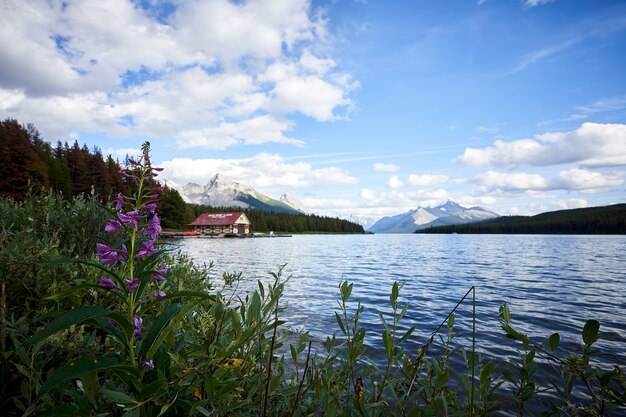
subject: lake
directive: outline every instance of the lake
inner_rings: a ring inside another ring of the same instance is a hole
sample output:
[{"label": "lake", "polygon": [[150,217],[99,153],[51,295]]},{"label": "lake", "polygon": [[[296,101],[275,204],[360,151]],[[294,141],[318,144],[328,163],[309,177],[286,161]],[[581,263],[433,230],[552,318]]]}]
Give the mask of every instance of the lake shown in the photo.
[{"label": "lake", "polygon": [[[606,363],[625,363],[624,337],[626,332],[626,236],[498,235],[459,235],[381,234],[377,235],[297,235],[287,238],[231,239],[188,239],[180,242],[180,249],[200,264],[213,262],[212,277],[218,282],[223,272],[243,272],[243,291],[256,288],[256,279],[271,281],[267,271],[276,272],[280,265],[286,264],[284,273],[291,276],[282,303],[286,310],[283,316],[291,326],[308,330],[314,341],[321,341],[338,330],[334,316],[339,295],[338,284],[342,279],[354,283],[351,301],[366,306],[361,323],[367,329],[366,343],[374,360],[381,360],[382,347],[379,313],[390,313],[389,294],[394,281],[401,283],[400,302],[410,304],[409,311],[403,320],[405,330],[414,324],[417,328],[407,347],[414,352],[431,334],[471,286],[476,286],[478,349],[485,356],[506,360],[516,356],[521,344],[506,339],[498,321],[498,308],[505,302],[509,304],[515,327],[539,341],[554,332],[560,332],[562,348],[573,350],[582,342],[581,331],[586,319],[595,319],[601,322],[601,331],[616,331],[623,337],[619,340],[598,342],[599,359]],[[456,322],[460,342],[471,350],[471,296],[459,309]]]}]

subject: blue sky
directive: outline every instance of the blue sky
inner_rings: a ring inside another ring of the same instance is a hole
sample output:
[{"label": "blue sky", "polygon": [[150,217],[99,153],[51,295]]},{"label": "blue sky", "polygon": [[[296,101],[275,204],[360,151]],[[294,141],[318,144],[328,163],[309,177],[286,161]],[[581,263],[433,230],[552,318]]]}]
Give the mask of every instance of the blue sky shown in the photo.
[{"label": "blue sky", "polygon": [[146,139],[153,144],[153,160],[166,168],[163,177],[180,184],[191,182],[205,184],[217,171],[274,197],[289,191],[312,212],[371,220],[451,199],[467,206],[480,205],[504,214],[532,214],[549,210],[626,202],[626,3],[622,1],[529,0],[385,1],[172,0],[33,1],[9,0],[0,4],[0,116],[34,123],[49,141],[76,139],[119,157],[135,152]]}]

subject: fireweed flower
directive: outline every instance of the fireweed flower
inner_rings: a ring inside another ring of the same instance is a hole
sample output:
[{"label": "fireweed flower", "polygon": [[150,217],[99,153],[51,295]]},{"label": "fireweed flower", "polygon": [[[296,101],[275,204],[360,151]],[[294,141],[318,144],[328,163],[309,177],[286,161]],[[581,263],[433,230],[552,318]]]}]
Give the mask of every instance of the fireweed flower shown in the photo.
[{"label": "fireweed flower", "polygon": [[141,328],[143,321],[143,319],[139,316],[134,316],[133,319],[134,330],[133,335],[135,337],[142,337],[143,335]]},{"label": "fireweed flower", "polygon": [[115,266],[118,262],[120,257],[118,251],[111,247],[101,243],[96,243],[97,251],[96,256],[102,264],[111,266]]},{"label": "fireweed flower", "polygon": [[140,214],[140,212],[136,210],[130,211],[125,214],[123,213],[118,213],[118,217],[120,221],[128,226],[132,227],[136,230],[138,229],[138,225],[140,220],[146,218],[146,216]]},{"label": "fireweed flower", "polygon": [[118,194],[114,201],[115,201],[115,210],[117,211],[121,211],[124,205],[124,197],[122,193],[118,193]]},{"label": "fireweed flower", "polygon": [[132,279],[134,280],[124,279],[124,283],[127,285],[127,289],[129,293],[133,293],[139,286],[139,280],[136,278]]},{"label": "fireweed flower", "polygon": [[116,235],[122,230],[122,226],[121,223],[116,220],[112,219],[111,218],[105,227],[105,231],[112,234]]},{"label": "fireweed flower", "polygon": [[160,251],[159,250],[153,247],[153,246],[156,241],[156,236],[154,240],[146,241],[142,242],[141,248],[137,253],[134,258],[141,258],[145,256],[147,256],[158,253]]},{"label": "fireweed flower", "polygon": [[154,214],[152,220],[145,229],[143,233],[145,234],[143,235],[149,236],[151,240],[156,240],[158,234],[162,232],[162,229],[160,225],[160,220],[157,214]]},{"label": "fireweed flower", "polygon": [[[162,231],[159,217],[156,212],[161,187],[155,185],[153,178],[161,168],[152,168],[149,156],[149,143],[147,142],[142,146],[143,156],[138,159],[130,160],[131,168],[119,173],[134,183],[137,191],[132,196],[126,196],[119,192],[113,201],[115,213],[105,226],[105,232],[116,236],[114,241],[119,243],[110,246],[104,243],[98,243],[96,256],[100,263],[110,268],[116,268],[118,276],[125,277],[120,284],[104,275],[100,278],[97,286],[106,290],[113,290],[125,299],[125,317],[132,318],[132,335],[128,334],[126,344],[132,366],[144,366],[150,369],[154,368],[154,362],[136,354],[135,341],[143,336],[143,318],[137,314],[143,308],[141,304],[149,299],[161,299],[167,294],[161,289],[159,283],[165,280],[168,269],[159,263],[160,259],[142,259],[157,254],[161,251],[155,247],[159,235]],[[153,285],[152,289],[148,289],[148,285]]]},{"label": "fireweed flower", "polygon": [[157,282],[161,282],[165,280],[165,275],[167,274],[168,268],[164,268],[162,269],[156,270],[154,274],[152,275],[152,279]]},{"label": "fireweed flower", "polygon": [[116,289],[117,287],[116,283],[110,279],[106,277],[102,277],[101,276],[100,281],[97,285],[102,288],[108,289],[113,290],[111,289]]},{"label": "fireweed flower", "polygon": [[156,210],[157,204],[155,203],[150,203],[144,206],[148,211],[148,212],[152,214],[156,214]]}]

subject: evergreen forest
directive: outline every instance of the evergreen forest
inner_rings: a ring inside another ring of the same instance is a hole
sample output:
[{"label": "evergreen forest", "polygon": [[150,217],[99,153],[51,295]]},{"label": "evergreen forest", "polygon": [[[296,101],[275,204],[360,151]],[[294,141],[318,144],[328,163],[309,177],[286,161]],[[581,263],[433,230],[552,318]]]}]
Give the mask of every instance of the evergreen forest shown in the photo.
[{"label": "evergreen forest", "polygon": [[433,227],[418,231],[415,233],[448,233],[471,234],[626,234],[626,204],[617,204],[608,206],[576,209],[564,210],[543,213],[533,216],[505,216],[480,222],[464,224]]}]

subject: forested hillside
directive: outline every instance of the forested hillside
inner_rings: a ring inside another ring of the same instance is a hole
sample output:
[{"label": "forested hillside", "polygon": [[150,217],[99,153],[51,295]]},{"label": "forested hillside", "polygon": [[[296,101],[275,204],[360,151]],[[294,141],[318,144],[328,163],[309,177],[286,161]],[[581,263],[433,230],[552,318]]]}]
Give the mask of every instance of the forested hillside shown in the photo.
[{"label": "forested hillside", "polygon": [[506,216],[491,220],[476,223],[435,227],[415,232],[418,233],[450,233],[473,234],[626,234],[626,204],[618,204],[609,206],[577,209],[548,212],[529,217],[523,216]]},{"label": "forested hillside", "polygon": [[[14,119],[0,120],[0,196],[8,196],[18,201],[23,200],[27,193],[35,193],[52,191],[61,194],[67,201],[79,195],[92,194],[101,202],[108,202],[119,193],[127,195],[132,193],[134,184],[117,173],[126,166],[109,155],[105,157],[97,147],[91,150],[85,145],[80,146],[77,140],[72,145],[59,141],[53,146],[42,138],[40,133],[33,124],[22,125]],[[275,213],[257,210],[245,210],[246,214],[253,224],[253,230],[261,232],[271,231],[297,233],[313,232],[332,233],[363,233],[362,226],[342,219],[313,215],[298,215]],[[209,207],[186,204],[176,190],[164,186],[158,208],[158,213],[165,228],[182,229],[203,212],[241,211],[240,208]]]}]

